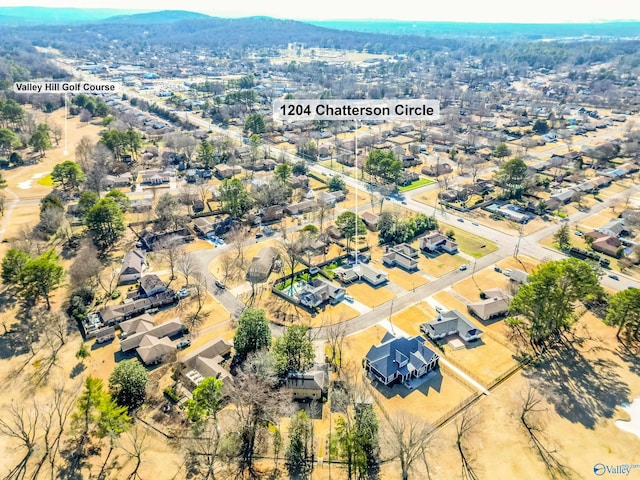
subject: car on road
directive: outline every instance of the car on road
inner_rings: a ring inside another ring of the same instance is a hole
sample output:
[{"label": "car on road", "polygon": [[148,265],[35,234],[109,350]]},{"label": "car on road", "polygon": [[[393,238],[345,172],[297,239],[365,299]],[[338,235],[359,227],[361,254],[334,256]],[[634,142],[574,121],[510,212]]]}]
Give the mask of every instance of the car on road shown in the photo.
[{"label": "car on road", "polygon": [[215,283],[216,287],[222,290],[224,290],[226,287],[224,283],[223,283],[218,280],[216,280]]},{"label": "car on road", "polygon": [[400,203],[403,205],[407,205],[407,202],[404,200],[403,199]]},{"label": "car on road", "polygon": [[608,277],[612,279],[617,281],[619,280],[619,276],[615,274],[609,274]]},{"label": "car on road", "polygon": [[472,225],[474,226],[478,226],[480,225],[476,222],[472,222]]},{"label": "car on road", "polygon": [[178,342],[178,344],[176,346],[177,349],[183,349],[189,347],[191,344],[191,340],[189,339],[185,339]]},{"label": "car on road", "polygon": [[344,298],[347,302],[352,303],[354,302],[354,297],[350,295],[345,295]]},{"label": "car on road", "polygon": [[460,271],[464,271],[467,270],[468,266],[465,264],[464,264],[460,266],[459,269]]},{"label": "car on road", "polygon": [[461,223],[465,222],[464,221],[464,219],[460,218],[458,218],[457,221]]},{"label": "car on road", "polygon": [[259,232],[255,234],[255,238],[258,239],[263,237],[263,233]]}]

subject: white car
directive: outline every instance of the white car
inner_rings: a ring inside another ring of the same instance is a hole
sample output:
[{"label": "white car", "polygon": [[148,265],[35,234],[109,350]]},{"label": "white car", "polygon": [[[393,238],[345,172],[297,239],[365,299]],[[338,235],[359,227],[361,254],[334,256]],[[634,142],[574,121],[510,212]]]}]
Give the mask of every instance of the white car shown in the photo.
[{"label": "white car", "polygon": [[459,269],[461,271],[467,270],[467,268],[468,268],[466,264],[464,264],[460,266]]},{"label": "white car", "polygon": [[505,269],[504,271],[503,269],[503,274],[508,277],[509,277],[512,272],[511,269]]},{"label": "white car", "polygon": [[350,295],[345,295],[344,298],[347,302],[352,303],[354,302],[354,297]]},{"label": "white car", "polygon": [[443,307],[439,305],[435,305],[435,309],[437,313],[442,313],[444,311]]}]

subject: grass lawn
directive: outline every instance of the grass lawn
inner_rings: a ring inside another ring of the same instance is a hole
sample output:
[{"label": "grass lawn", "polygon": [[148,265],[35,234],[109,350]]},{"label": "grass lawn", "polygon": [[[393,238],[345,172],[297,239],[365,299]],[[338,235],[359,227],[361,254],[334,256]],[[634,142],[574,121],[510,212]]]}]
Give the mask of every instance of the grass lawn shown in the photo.
[{"label": "grass lawn", "polygon": [[43,177],[39,179],[37,183],[40,185],[48,187],[52,187],[54,184],[52,179],[51,174],[48,174]]},{"label": "grass lawn", "polygon": [[433,308],[425,302],[420,302],[392,316],[392,324],[410,335],[422,335],[419,327],[421,323],[431,321],[436,318],[437,314]]},{"label": "grass lawn", "polygon": [[444,345],[444,352],[446,357],[461,365],[479,379],[483,384],[487,385],[502,375],[509,369],[517,364],[512,351],[485,334],[479,341],[468,344],[465,348],[457,350],[452,349],[448,344]]},{"label": "grass lawn", "polygon": [[498,246],[494,243],[484,238],[459,229],[453,226],[447,226],[444,230],[447,232],[453,230],[456,242],[460,250],[461,251],[476,258],[480,258],[497,250]]},{"label": "grass lawn", "polygon": [[427,178],[421,178],[408,185],[400,187],[398,187],[399,192],[404,192],[412,190],[434,183],[434,181]]},{"label": "grass lawn", "polygon": [[458,255],[451,255],[447,253],[443,253],[435,257],[427,257],[423,254],[418,255],[418,261],[420,269],[429,275],[436,277],[439,277],[449,272],[458,268],[463,264],[467,263],[467,260]]},{"label": "grass lawn", "polygon": [[347,287],[347,293],[353,296],[355,300],[360,302],[368,307],[373,308],[383,304],[395,298],[395,295],[390,291],[383,287],[374,288],[367,284],[362,282],[353,284]]}]

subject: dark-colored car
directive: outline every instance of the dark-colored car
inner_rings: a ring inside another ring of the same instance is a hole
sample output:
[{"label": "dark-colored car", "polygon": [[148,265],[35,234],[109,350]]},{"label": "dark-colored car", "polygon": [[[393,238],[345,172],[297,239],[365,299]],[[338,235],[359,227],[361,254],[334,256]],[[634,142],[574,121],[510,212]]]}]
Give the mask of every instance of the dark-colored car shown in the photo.
[{"label": "dark-colored car", "polygon": [[216,280],[215,283],[216,287],[220,289],[224,289],[226,288],[225,284],[221,282],[218,280]]}]

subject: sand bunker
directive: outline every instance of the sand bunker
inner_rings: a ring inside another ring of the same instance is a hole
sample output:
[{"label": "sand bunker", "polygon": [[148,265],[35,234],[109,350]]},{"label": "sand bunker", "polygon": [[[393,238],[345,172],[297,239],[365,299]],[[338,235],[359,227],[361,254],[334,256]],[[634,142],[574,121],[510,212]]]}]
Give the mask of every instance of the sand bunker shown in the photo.
[{"label": "sand bunker", "polygon": [[630,417],[630,421],[618,420],[615,422],[616,426],[622,430],[633,434],[640,437],[640,397],[636,397],[631,404],[622,404],[621,407],[624,411],[628,413]]}]

